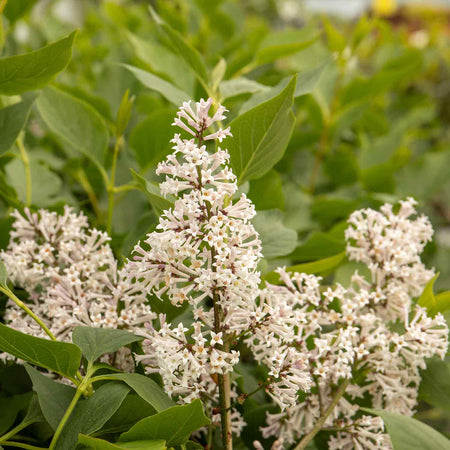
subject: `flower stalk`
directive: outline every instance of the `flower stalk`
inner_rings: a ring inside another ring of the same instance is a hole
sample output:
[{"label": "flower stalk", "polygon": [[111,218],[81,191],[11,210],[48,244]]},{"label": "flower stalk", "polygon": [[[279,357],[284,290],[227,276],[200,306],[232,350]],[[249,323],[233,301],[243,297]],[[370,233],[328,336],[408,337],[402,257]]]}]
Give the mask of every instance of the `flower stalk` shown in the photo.
[{"label": "flower stalk", "polygon": [[339,387],[334,396],[331,402],[323,414],[316,423],[312,430],[302,438],[300,442],[295,446],[294,450],[304,450],[308,444],[322,429],[324,424],[337,405],[339,401],[344,394],[350,382],[350,379],[346,379]]}]

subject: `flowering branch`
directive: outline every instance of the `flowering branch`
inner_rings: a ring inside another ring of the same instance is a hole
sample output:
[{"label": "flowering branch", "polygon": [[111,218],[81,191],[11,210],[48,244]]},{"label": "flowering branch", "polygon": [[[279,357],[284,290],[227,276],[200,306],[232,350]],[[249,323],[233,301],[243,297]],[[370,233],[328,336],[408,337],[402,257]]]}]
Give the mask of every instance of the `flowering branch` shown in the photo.
[{"label": "flowering branch", "polygon": [[316,423],[311,431],[303,437],[301,441],[297,444],[294,450],[301,450],[305,449],[308,444],[321,430],[323,426],[327,419],[333,411],[340,399],[344,394],[350,382],[350,379],[345,379],[336,392],[330,404],[323,414]]}]

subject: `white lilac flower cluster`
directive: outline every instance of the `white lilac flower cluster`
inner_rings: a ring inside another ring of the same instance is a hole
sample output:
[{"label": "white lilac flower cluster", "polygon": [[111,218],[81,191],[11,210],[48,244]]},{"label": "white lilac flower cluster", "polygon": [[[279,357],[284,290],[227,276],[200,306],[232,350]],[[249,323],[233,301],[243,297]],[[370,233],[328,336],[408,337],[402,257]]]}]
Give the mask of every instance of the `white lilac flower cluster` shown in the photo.
[{"label": "white lilac flower cluster", "polygon": [[[214,399],[218,397],[218,387],[213,377],[231,372],[239,360],[239,352],[227,349],[230,339],[249,329],[255,304],[259,293],[260,278],[256,268],[261,255],[261,245],[257,234],[250,221],[255,215],[254,207],[243,193],[237,201],[232,201],[237,190],[236,177],[228,167],[229,154],[220,148],[210,154],[204,141],[216,140],[220,142],[230,134],[229,129],[220,129],[205,136],[207,129],[224,118],[225,107],[220,106],[213,117],[208,116],[213,99],[197,102],[193,108],[188,102],[183,104],[174,123],[196,138],[183,140],[177,133],[172,141],[174,152],[158,165],[157,174],[167,175],[160,186],[162,194],[175,196],[174,206],[162,214],[156,232],[148,234],[143,244],[135,246],[133,259],[127,263],[125,269],[134,286],[140,288],[143,294],[153,294],[178,306],[188,303],[193,307],[194,322],[188,331],[182,324],[175,328],[165,322],[165,318],[161,315],[159,329],[149,325],[145,334],[144,355],[138,357],[148,368],[149,372],[156,370],[161,374],[167,392],[182,402],[188,402],[197,397]],[[244,425],[236,410],[232,410],[233,428],[238,432]]]},{"label": "white lilac flower cluster", "polygon": [[[145,303],[145,298],[138,296],[129,281],[117,267],[117,262],[108,243],[110,239],[107,234],[96,229],[89,229],[86,216],[81,213],[77,214],[70,207],[66,206],[62,215],[44,210],[32,213],[26,208],[23,215],[17,211],[13,212],[14,221],[7,250],[1,252],[0,258],[5,263],[10,281],[27,292],[34,313],[41,318],[58,340],[69,341],[74,327],[83,326],[132,329],[156,316]],[[5,322],[15,329],[34,336],[47,337],[37,323],[13,302],[9,300],[5,314]],[[135,367],[123,351],[115,362],[122,368]]]},{"label": "white lilac flower cluster", "polygon": [[[80,325],[129,329],[145,337],[142,354],[134,357],[145,365],[147,373],[160,373],[167,393],[182,404],[200,397],[209,409],[213,424],[220,424],[218,377],[232,373],[241,355],[230,347],[240,341],[249,349],[255,361],[266,366],[268,377],[262,386],[280,410],[268,415],[263,437],[276,437],[272,449],[281,450],[309,433],[331,405],[336,405],[323,424],[330,433],[329,449],[336,450],[392,448],[381,418],[365,415],[360,409],[360,404],[408,415],[414,412],[420,380],[419,370],[425,367],[425,359],[435,355],[444,357],[448,346],[448,328],[441,314],[432,317],[414,301],[434,274],[421,263],[420,255],[433,233],[427,217],[417,217],[412,198],[402,201],[395,213],[393,205],[384,205],[379,212],[369,209],[353,212],[346,233],[348,258],[367,266],[369,275],[365,277],[355,271],[349,287],[324,285],[320,277],[278,269],[281,283],[262,286],[257,266],[261,256],[261,243],[251,221],[255,214],[254,207],[244,194],[237,196],[236,178],[228,166],[229,156],[226,150],[209,151],[206,143],[231,136],[230,130],[218,127],[226,110],[220,104],[213,118],[209,116],[212,99],[194,104],[184,103],[173,123],[194,137],[186,140],[177,133],[172,141],[174,152],[158,166],[157,173],[166,177],[160,185],[162,194],[174,200],[173,206],[161,215],[157,229],[136,245],[132,257],[120,271],[104,232],[88,228],[86,217],[67,207],[62,215],[47,211],[13,213],[15,220],[8,249],[0,255],[14,284],[27,291],[33,310],[60,340],[69,340],[74,327]],[[178,306],[190,305],[194,318],[176,326],[167,322],[165,315],[155,316],[146,302],[154,296]],[[8,303],[5,318],[9,326],[32,335],[46,337],[36,323],[13,303]],[[231,408],[232,431],[238,435],[245,425],[238,409]],[[236,384],[231,385],[232,404],[239,398]],[[127,366],[125,356],[118,366]],[[207,131],[213,124],[217,131]],[[256,441],[255,448],[264,448]]]},{"label": "white lilac flower cluster", "polygon": [[[426,368],[425,359],[437,355],[443,358],[448,348],[448,328],[442,315],[428,316],[425,309],[413,304],[412,299],[420,294],[434,273],[424,268],[419,256],[432,234],[430,223],[425,217],[410,218],[415,214],[413,199],[401,202],[399,212],[395,215],[391,205],[384,205],[379,212],[368,209],[351,214],[346,235],[348,242],[347,253],[349,258],[367,264],[372,277],[368,281],[356,272],[348,289],[338,284],[333,288],[320,288],[320,277],[295,273],[291,275],[280,269],[281,286],[268,285],[262,292],[259,319],[254,326],[255,332],[246,342],[254,349],[257,359],[270,366],[273,383],[268,385],[268,392],[280,407],[281,412],[267,415],[267,426],[262,430],[265,437],[274,436],[278,438],[277,444],[294,442],[310,431],[332,402],[340,385],[349,383],[336,406],[325,422],[323,427],[336,432],[329,441],[330,449],[390,449],[391,444],[381,419],[364,415],[358,405],[360,401],[370,399],[372,407],[412,416],[417,402],[417,393],[420,381],[419,369]],[[310,380],[305,379],[301,367],[291,365],[288,360],[293,351],[309,370]],[[298,400],[298,392],[308,385],[313,386],[303,402]]]}]

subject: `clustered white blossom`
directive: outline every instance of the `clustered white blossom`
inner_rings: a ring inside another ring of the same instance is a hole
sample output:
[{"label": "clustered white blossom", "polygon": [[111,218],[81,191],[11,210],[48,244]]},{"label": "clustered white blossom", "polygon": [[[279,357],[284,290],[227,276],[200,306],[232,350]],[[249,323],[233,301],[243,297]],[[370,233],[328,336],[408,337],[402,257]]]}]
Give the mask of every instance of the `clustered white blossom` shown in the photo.
[{"label": "clustered white blossom", "polygon": [[[133,329],[146,321],[153,319],[155,315],[148,306],[144,304],[145,298],[137,294],[119,266],[108,243],[110,239],[107,234],[96,229],[89,229],[86,216],[82,213],[77,214],[67,205],[61,215],[43,209],[33,213],[26,208],[23,216],[18,210],[12,213],[14,220],[7,251],[2,251],[0,257],[6,266],[9,278],[13,284],[24,289],[27,293],[34,313],[41,318],[58,340],[70,341],[72,330],[77,326],[84,326]],[[31,335],[46,338],[47,336],[35,321],[14,303],[10,300],[7,305],[4,322],[15,329]],[[121,368],[134,366],[124,350],[117,355],[116,364]]]},{"label": "clustered white blossom", "polygon": [[[349,286],[325,286],[321,277],[278,269],[280,284],[262,284],[257,266],[261,256],[261,243],[251,221],[255,214],[254,207],[244,194],[237,195],[236,177],[228,166],[229,154],[219,146],[215,152],[207,148],[207,141],[221,141],[232,133],[219,127],[226,109],[219,105],[213,117],[209,116],[212,99],[194,104],[184,103],[173,122],[194,138],[185,140],[179,133],[172,140],[174,152],[158,165],[157,174],[166,176],[160,185],[162,194],[174,200],[173,206],[161,215],[157,229],[135,246],[132,258],[120,271],[104,232],[88,228],[86,217],[66,207],[63,215],[48,211],[13,213],[15,220],[8,249],[0,255],[7,268],[11,281],[28,292],[34,311],[60,340],[69,340],[74,327],[78,325],[129,329],[145,337],[142,354],[134,357],[145,365],[147,373],[160,373],[167,393],[182,404],[201,397],[209,409],[213,424],[220,424],[217,376],[232,373],[240,357],[239,350],[230,348],[239,341],[247,346],[256,362],[266,366],[268,375],[262,386],[279,408],[279,412],[268,414],[263,436],[277,438],[272,449],[281,450],[311,431],[330,405],[336,405],[322,425],[330,432],[329,449],[336,450],[392,448],[381,418],[363,414],[360,404],[408,415],[414,414],[420,380],[419,370],[426,367],[425,359],[435,355],[444,357],[448,346],[448,328],[442,315],[431,316],[415,302],[434,273],[423,265],[419,257],[433,232],[427,217],[416,215],[413,199],[402,200],[396,213],[392,205],[386,204],[378,211],[367,209],[353,212],[346,233],[348,259],[367,265],[370,275],[366,278],[355,271]],[[153,295],[176,306],[190,305],[194,319],[174,325],[152,312],[147,302]],[[11,301],[7,307],[5,319],[10,326],[32,335],[45,337],[41,328]],[[232,433],[240,434],[245,424],[238,410],[231,408]],[[231,389],[232,403],[239,398],[237,385],[233,383]],[[262,443],[255,442],[255,449],[262,449]],[[207,131],[213,124],[217,131]]]},{"label": "clustered white blossom", "polygon": [[[415,214],[413,199],[400,202],[400,210],[395,215],[391,205],[384,205],[379,212],[369,209],[357,211],[351,215],[346,233],[348,257],[368,265],[372,279],[367,280],[356,272],[349,287],[345,288],[338,284],[333,288],[320,287],[321,278],[311,275],[289,274],[279,269],[282,286],[268,285],[262,293],[260,306],[262,319],[255,326],[257,332],[247,339],[248,344],[256,350],[257,359],[272,367],[275,361],[281,360],[280,367],[287,367],[286,375],[270,372],[282,380],[268,386],[269,392],[280,406],[281,412],[267,415],[267,426],[262,430],[265,437],[274,436],[278,438],[276,445],[293,443],[310,431],[332,401],[339,386],[345,382],[349,385],[323,426],[336,433],[329,440],[330,449],[390,449],[391,444],[381,419],[364,415],[359,408],[359,402],[370,400],[372,407],[412,416],[417,402],[417,393],[420,381],[419,369],[426,368],[425,359],[437,355],[443,358],[448,348],[448,328],[442,315],[428,316],[425,309],[413,303],[412,298],[419,296],[434,273],[423,266],[419,256],[432,234],[431,225],[425,217],[409,218]],[[291,350],[309,367],[311,391],[306,396],[304,401],[299,401],[296,390],[303,389],[308,382],[298,373],[296,383],[289,384],[289,373],[294,371],[284,360]]]},{"label": "clustered white blossom", "polygon": [[[139,287],[143,294],[154,294],[162,299],[168,299],[173,305],[180,306],[187,302],[193,307],[194,321],[190,330],[181,325],[175,328],[166,323],[164,316],[160,316],[160,327],[156,329],[150,325],[144,335],[144,355],[137,357],[147,365],[149,372],[156,370],[161,374],[167,392],[182,402],[188,402],[197,397],[217,399],[219,389],[211,376],[231,372],[239,360],[239,352],[227,349],[228,340],[249,328],[252,318],[249,314],[253,309],[259,293],[260,278],[256,268],[261,255],[261,245],[257,234],[250,221],[255,215],[254,207],[243,193],[237,201],[232,201],[237,190],[236,177],[228,167],[229,153],[219,147],[215,152],[209,152],[204,142],[210,140],[221,140],[230,134],[229,129],[222,129],[204,136],[207,129],[224,118],[225,107],[219,106],[213,118],[209,116],[212,99],[194,104],[194,108],[188,103],[183,104],[174,123],[196,138],[183,140],[177,133],[172,141],[174,152],[158,165],[157,174],[167,175],[160,187],[163,195],[174,195],[174,206],[162,214],[155,232],[148,234],[143,244],[135,246],[133,259],[126,264],[126,271],[134,286]],[[244,424],[237,411],[232,409],[234,431],[239,431]]]}]

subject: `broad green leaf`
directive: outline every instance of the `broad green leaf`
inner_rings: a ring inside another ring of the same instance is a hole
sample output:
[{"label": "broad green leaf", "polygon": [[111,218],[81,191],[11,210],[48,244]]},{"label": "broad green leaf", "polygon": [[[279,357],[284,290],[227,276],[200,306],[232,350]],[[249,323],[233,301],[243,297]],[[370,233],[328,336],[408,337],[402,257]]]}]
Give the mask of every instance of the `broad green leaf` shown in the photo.
[{"label": "broad green leaf", "polygon": [[122,65],[133,74],[145,87],[158,92],[170,102],[179,107],[183,102],[191,100],[190,99],[189,95],[169,82],[149,72],[127,64]]},{"label": "broad green leaf", "polygon": [[419,397],[431,405],[445,410],[450,411],[450,360],[442,360],[437,357],[435,357],[428,360],[426,369],[421,371],[421,381],[419,391]]},{"label": "broad green leaf", "polygon": [[169,209],[173,207],[173,202],[168,199],[164,198],[161,194],[158,185],[153,184],[140,175],[132,169],[130,169],[133,177],[138,186],[140,190],[146,194],[151,205],[157,215],[161,215],[164,211]]},{"label": "broad green leaf", "polygon": [[102,435],[127,431],[138,421],[144,418],[152,415],[156,413],[156,410],[146,401],[138,395],[131,392],[124,400],[119,408],[113,416],[108,421],[97,434],[102,434]]},{"label": "broad green leaf", "polygon": [[284,200],[282,180],[278,172],[272,169],[265,175],[257,180],[253,180],[250,184],[250,189],[248,193],[248,196],[252,201],[255,207],[259,211],[273,209],[284,209]]},{"label": "broad green leaf", "polygon": [[27,406],[31,403],[30,396],[30,392],[26,392],[28,393],[4,397],[3,394],[0,397],[0,436],[7,432],[13,425],[19,412],[26,410]]},{"label": "broad green leaf", "polygon": [[164,440],[133,441],[125,443],[111,443],[107,441],[100,439],[80,434],[78,438],[78,442],[88,448],[94,450],[116,450],[127,449],[150,450],[164,450],[167,448]]},{"label": "broad green leaf", "polygon": [[205,86],[208,84],[208,76],[206,67],[202,59],[200,54],[196,49],[186,42],[181,34],[166,23],[160,18],[151,6],[149,6],[150,12],[153,18],[170,42],[174,51],[179,55],[192,70],[200,82]]},{"label": "broad green leaf", "polygon": [[27,91],[38,89],[43,87],[47,84],[60,72],[65,68],[71,59],[74,40],[77,33],[76,30],[66,37],[38,50],[28,53],[15,56],[0,58],[0,95],[17,95]]},{"label": "broad green leaf", "polygon": [[401,145],[407,132],[411,129],[431,120],[434,114],[432,109],[428,108],[418,108],[413,110],[395,122],[389,132],[385,135],[362,147],[360,155],[360,165],[362,169],[366,169],[378,165],[385,163],[392,157]]},{"label": "broad green leaf", "polygon": [[71,148],[81,152],[85,155],[93,158],[101,165],[103,164],[105,153],[109,140],[109,135],[108,130],[104,121],[97,111],[89,104],[67,93],[52,87],[44,89],[37,101],[37,105],[39,113],[46,124],[59,138],[68,144]]},{"label": "broad green leaf", "polygon": [[402,168],[396,175],[397,192],[401,198],[410,195],[417,199],[428,200],[434,194],[441,189],[442,185],[448,180],[448,168],[450,165],[450,152],[446,151],[432,153],[427,152],[420,158]]},{"label": "broad green leaf", "polygon": [[0,350],[8,353],[20,359],[55,372],[63,376],[73,377],[78,370],[81,358],[81,350],[75,345],[70,343],[58,342],[40,338],[28,335],[15,330],[0,323]]},{"label": "broad green leaf", "polygon": [[340,220],[347,219],[350,214],[360,205],[360,200],[349,198],[343,198],[334,193],[330,195],[319,195],[314,198],[311,209],[312,218],[319,223],[322,227],[327,229]]},{"label": "broad green leaf", "polygon": [[[137,57],[151,68],[152,72],[160,75],[164,74],[170,79],[172,83],[191,96],[193,94],[196,82],[194,74],[190,71],[189,67],[182,58],[170,51],[167,47],[163,46],[152,39],[142,39],[136,35],[128,32],[128,37],[136,53]],[[184,76],[179,76],[181,72]]]},{"label": "broad green leaf", "polygon": [[312,232],[310,236],[295,249],[290,256],[294,261],[302,262],[303,261],[312,261],[332,256],[345,250],[345,243],[344,239],[340,239],[333,236],[328,233],[318,232]]},{"label": "broad green leaf", "polygon": [[27,121],[31,107],[35,99],[35,96],[30,96],[20,102],[7,107],[0,109],[0,153],[3,153],[11,148]]},{"label": "broad green leaf", "polygon": [[341,99],[343,103],[348,103],[354,101],[360,101],[364,98],[372,98],[378,95],[381,95],[393,89],[399,89],[402,83],[406,83],[411,80],[411,75],[419,73],[423,62],[423,58],[421,52],[417,49],[410,49],[395,61],[387,65],[377,72],[368,77],[356,77],[344,88]]},{"label": "broad green leaf", "polygon": [[442,313],[450,309],[450,291],[446,291],[435,295],[436,307],[437,311]]},{"label": "broad green leaf", "polygon": [[[53,205],[61,199],[61,187],[62,183],[60,177],[54,172],[42,164],[31,155],[30,161],[31,183],[32,191],[31,204],[41,207],[45,207]],[[9,184],[14,188],[17,193],[18,198],[25,204],[27,195],[25,181],[26,177],[25,168],[23,162],[16,158],[5,166],[5,170]]]},{"label": "broad green leaf", "polygon": [[221,81],[219,87],[221,95],[221,99],[223,100],[237,96],[242,94],[255,93],[261,91],[265,91],[270,89],[270,88],[255,81],[244,77]]},{"label": "broad green leaf", "polygon": [[72,399],[75,394],[75,389],[72,387],[53,380],[30,366],[26,364],[25,367],[33,385],[33,389],[37,394],[40,407],[43,415],[51,427],[55,430],[60,422]]},{"label": "broad green leaf", "polygon": [[426,308],[429,315],[434,316],[438,312],[437,307],[436,298],[433,291],[434,284],[439,276],[439,272],[435,276],[428,281],[418,301],[419,305]]},{"label": "broad green leaf", "polygon": [[[296,272],[300,273],[313,274],[323,273],[335,268],[344,261],[347,252],[341,252],[336,255],[329,257],[316,261],[290,266],[286,268],[286,272],[292,273]],[[271,272],[263,276],[264,280],[272,284],[280,284],[279,275],[275,272]]]},{"label": "broad green leaf", "polygon": [[75,448],[80,433],[87,435],[94,433],[100,429],[118,409],[129,391],[129,387],[121,383],[106,383],[96,390],[92,396],[85,400],[80,400],[77,404],[75,408],[56,443],[55,450],[65,450]]},{"label": "broad green leaf", "polygon": [[13,24],[19,19],[27,13],[37,2],[37,0],[9,0],[6,4],[5,8],[3,13],[10,23]]},{"label": "broad green leaf", "polygon": [[265,258],[271,259],[291,253],[295,248],[297,244],[297,235],[296,231],[288,228],[283,225],[283,215],[281,211],[277,210],[260,211],[252,221],[255,228],[258,233],[262,243],[262,252]]},{"label": "broad green leaf", "polygon": [[144,170],[155,165],[164,159],[172,150],[170,141],[173,135],[173,128],[172,124],[175,113],[171,110],[164,109],[155,111],[134,127],[129,138],[129,145],[134,150],[138,164]]},{"label": "broad green leaf", "polygon": [[162,411],[173,406],[174,402],[170,399],[158,385],[158,384],[151,379],[143,375],[136,373],[119,373],[106,376],[109,379],[123,381],[137,393],[142,398],[150,404],[158,412]]},{"label": "broad green leaf", "polygon": [[297,82],[294,97],[295,98],[311,93],[316,85],[319,81],[324,70],[328,66],[329,62],[326,62],[312,69],[305,70],[297,74]]},{"label": "broad green leaf", "polygon": [[318,40],[318,36],[299,42],[295,42],[275,45],[271,45],[260,49],[256,55],[255,63],[258,65],[267,64],[278,60],[281,58],[289,56],[299,52],[303,50],[311,45]]},{"label": "broad green leaf", "polygon": [[279,95],[243,114],[232,121],[230,125],[233,137],[228,144],[228,149],[231,159],[231,165],[241,184],[248,180],[260,177],[269,171],[281,158],[289,141],[295,120],[292,110],[293,97],[296,81],[295,76]]},{"label": "broad green leaf", "polygon": [[324,27],[329,47],[332,51],[337,52],[342,52],[348,44],[344,35],[337,30],[334,26],[325,16],[322,20]]},{"label": "broad green leaf", "polygon": [[372,414],[380,416],[383,420],[392,442],[394,450],[409,450],[413,449],[428,450],[450,450],[450,440],[432,428],[419,421],[409,417],[390,412],[365,408],[361,409]]},{"label": "broad green leaf", "polygon": [[188,440],[191,433],[206,425],[210,424],[210,420],[204,414],[202,403],[198,399],[189,404],[174,406],[148,418],[141,420],[127,432],[122,434],[119,439],[120,442],[124,442],[157,439],[165,439],[168,447],[178,445],[182,445]]},{"label": "broad green leaf", "polygon": [[24,423],[28,423],[45,422],[45,419],[43,415],[42,411],[40,407],[38,398],[37,394],[33,394],[29,404],[27,412],[23,420]]},{"label": "broad green leaf", "polygon": [[7,285],[7,281],[8,277],[7,270],[3,262],[1,260],[0,263],[0,285],[6,287]]},{"label": "broad green leaf", "polygon": [[143,338],[126,331],[118,329],[108,329],[89,327],[84,327],[80,326],[75,328],[72,335],[72,341],[81,349],[83,356],[85,356],[88,361],[93,362],[99,358],[102,354],[115,352],[120,348],[129,344],[142,340]]},{"label": "broad green leaf", "polygon": [[[297,74],[297,81],[294,96],[296,98],[309,94],[313,91],[317,83],[319,82],[322,75],[329,63],[327,62],[312,69],[305,70]],[[241,106],[239,113],[242,114],[248,111],[258,105],[271,99],[281,92],[286,87],[289,82],[290,78],[285,78],[275,86],[271,87],[260,85],[264,88],[257,91],[256,90],[254,95]]]},{"label": "broad green leaf", "polygon": [[223,79],[226,72],[226,68],[227,66],[226,61],[222,58],[221,57],[219,61],[217,64],[213,69],[211,75],[211,81],[212,87],[214,91],[218,89],[217,88],[219,84]]}]

